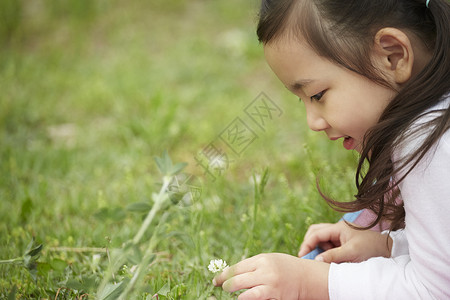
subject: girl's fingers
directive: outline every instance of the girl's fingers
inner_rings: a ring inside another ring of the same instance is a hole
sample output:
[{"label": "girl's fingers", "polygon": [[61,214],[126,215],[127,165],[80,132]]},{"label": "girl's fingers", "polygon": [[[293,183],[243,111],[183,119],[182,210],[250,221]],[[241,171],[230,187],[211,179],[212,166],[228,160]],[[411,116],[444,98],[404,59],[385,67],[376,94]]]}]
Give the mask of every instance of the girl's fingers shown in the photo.
[{"label": "girl's fingers", "polygon": [[338,246],[338,245],[335,244],[330,242],[326,242],[324,243],[319,243],[319,245],[318,245],[322,250],[326,251],[334,248]]},{"label": "girl's fingers", "polygon": [[322,242],[318,244],[314,247],[315,248],[308,251],[308,249],[304,249],[302,248],[299,250],[298,257],[302,257],[306,255],[311,251],[318,247],[324,251],[326,251],[334,248],[341,245],[335,243],[329,242]]},{"label": "girl's fingers", "polygon": [[236,275],[226,280],[222,285],[222,289],[227,292],[233,292],[244,289],[250,289],[261,284],[261,280],[255,276],[254,277],[254,272],[249,272],[237,275]]},{"label": "girl's fingers", "polygon": [[314,224],[310,226],[305,234],[303,242],[300,247],[298,254],[298,257],[301,257],[307,254],[313,250],[314,250],[317,245],[312,246],[314,247],[309,247],[309,243],[307,248],[305,241],[308,241],[310,237],[314,235],[318,230],[321,230],[328,227],[332,225],[333,224],[326,223],[322,223],[320,224]]},{"label": "girl's fingers", "polygon": [[213,283],[216,286],[221,286],[224,282],[233,277],[241,274],[255,271],[256,267],[254,263],[254,257],[253,257],[246,259],[232,266],[226,268],[222,273],[218,275],[214,278]]},{"label": "girl's fingers", "polygon": [[252,288],[244,292],[238,296],[238,300],[253,300],[270,299],[269,291],[267,286],[263,285],[259,285]]},{"label": "girl's fingers", "polygon": [[317,245],[321,244],[325,246],[325,247],[329,249],[340,243],[340,230],[335,226],[331,226],[322,226],[313,230],[307,235],[305,235],[305,239],[301,245],[300,250],[298,256],[303,256],[315,249]]}]

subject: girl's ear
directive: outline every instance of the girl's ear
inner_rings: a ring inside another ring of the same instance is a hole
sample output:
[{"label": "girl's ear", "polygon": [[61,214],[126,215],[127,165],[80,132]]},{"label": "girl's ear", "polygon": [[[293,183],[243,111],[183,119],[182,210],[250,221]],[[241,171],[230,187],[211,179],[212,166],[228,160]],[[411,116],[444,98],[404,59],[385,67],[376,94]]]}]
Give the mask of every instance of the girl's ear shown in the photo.
[{"label": "girl's ear", "polygon": [[395,28],[383,28],[376,33],[374,43],[374,57],[381,68],[383,73],[389,77],[387,78],[398,84],[402,84],[411,79],[414,59],[414,55],[410,39],[408,37],[403,31]]}]

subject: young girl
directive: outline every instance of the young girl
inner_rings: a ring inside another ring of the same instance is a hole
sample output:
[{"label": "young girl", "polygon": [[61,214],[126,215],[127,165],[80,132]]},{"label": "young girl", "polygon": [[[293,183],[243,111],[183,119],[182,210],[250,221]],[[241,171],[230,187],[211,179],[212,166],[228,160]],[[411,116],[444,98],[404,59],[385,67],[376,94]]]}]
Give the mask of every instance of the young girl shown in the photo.
[{"label": "young girl", "polygon": [[388,220],[391,230],[383,233],[358,229],[344,222],[314,225],[308,231],[299,252],[300,257],[319,246],[327,250],[314,260],[307,260],[284,254],[262,254],[246,259],[227,269],[215,278],[213,283],[229,292],[245,290],[237,299],[450,299],[450,36],[450,5],[446,0],[263,0],[257,34],[264,47],[266,60],[279,79],[305,105],[308,125],[312,130],[324,132],[330,140],[343,140],[344,148],[360,152],[360,161],[356,173],[357,193],[355,201],[344,203],[323,197],[341,211],[371,210],[377,216],[366,229]]}]

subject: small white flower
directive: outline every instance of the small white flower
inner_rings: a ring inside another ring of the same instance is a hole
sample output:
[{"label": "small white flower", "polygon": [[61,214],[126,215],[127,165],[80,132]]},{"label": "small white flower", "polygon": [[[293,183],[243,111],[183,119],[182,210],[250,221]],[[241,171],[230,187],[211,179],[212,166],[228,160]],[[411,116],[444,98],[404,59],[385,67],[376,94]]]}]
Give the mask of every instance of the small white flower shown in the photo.
[{"label": "small white flower", "polygon": [[93,262],[93,264],[97,266],[99,264],[101,257],[101,255],[99,254],[94,254],[92,258]]},{"label": "small white flower", "polygon": [[223,271],[227,266],[228,268],[227,262],[221,259],[216,259],[218,260],[211,260],[209,265],[208,268],[212,273],[217,273]]}]

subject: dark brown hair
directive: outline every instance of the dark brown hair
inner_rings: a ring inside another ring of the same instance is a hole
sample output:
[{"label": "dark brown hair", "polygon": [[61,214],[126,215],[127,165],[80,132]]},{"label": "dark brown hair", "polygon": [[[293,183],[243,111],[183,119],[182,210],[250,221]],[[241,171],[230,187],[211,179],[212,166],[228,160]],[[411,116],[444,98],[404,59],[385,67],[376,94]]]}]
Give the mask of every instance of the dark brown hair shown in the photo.
[{"label": "dark brown hair", "polygon": [[338,202],[321,193],[327,202],[336,209],[343,212],[355,211],[367,208],[375,212],[377,219],[366,228],[372,227],[381,220],[391,221],[391,230],[402,227],[404,219],[404,206],[395,201],[399,193],[397,186],[450,127],[450,109],[446,108],[424,126],[416,129],[417,133],[426,131],[426,137],[419,149],[400,162],[392,161],[393,153],[414,122],[439,102],[450,90],[450,56],[450,6],[448,0],[431,0],[428,8],[424,0],[262,0],[257,31],[259,41],[265,44],[284,38],[292,38],[305,39],[317,54],[382,85],[389,86],[371,62],[370,56],[375,34],[383,27],[394,27],[406,31],[416,36],[432,54],[431,60],[419,74],[407,82],[382,113],[378,123],[366,133],[356,173],[356,185],[358,190],[355,201],[347,202]]}]

